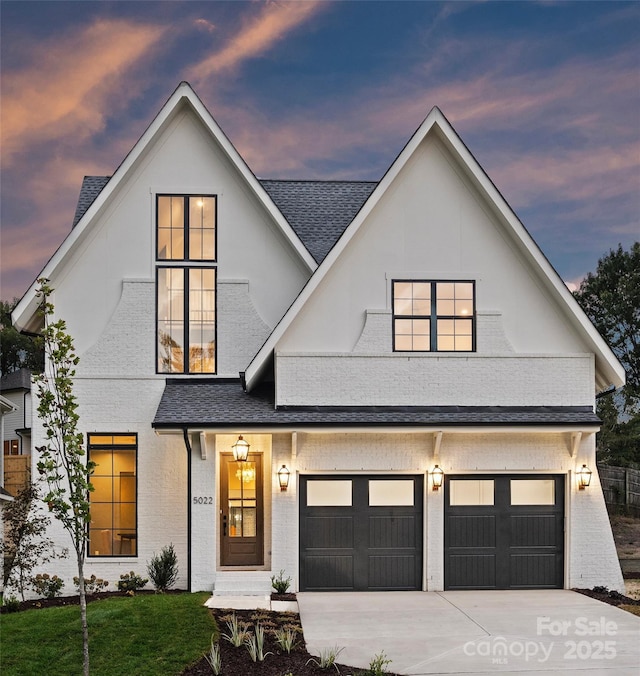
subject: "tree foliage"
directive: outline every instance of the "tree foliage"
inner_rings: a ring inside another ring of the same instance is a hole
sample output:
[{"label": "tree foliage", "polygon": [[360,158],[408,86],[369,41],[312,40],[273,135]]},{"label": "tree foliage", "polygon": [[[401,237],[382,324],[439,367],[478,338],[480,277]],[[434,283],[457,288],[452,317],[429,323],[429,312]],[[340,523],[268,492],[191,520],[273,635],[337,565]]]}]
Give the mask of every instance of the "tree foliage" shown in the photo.
[{"label": "tree foliage", "polygon": [[626,408],[631,409],[637,406],[640,395],[640,242],[635,242],[627,252],[620,245],[599,260],[596,272],[588,274],[574,295],[599,332],[605,339],[625,369],[627,381],[623,391]]},{"label": "tree foliage", "polygon": [[41,510],[38,503],[39,496],[36,484],[29,483],[18,492],[13,501],[7,502],[3,509],[3,518],[5,526],[4,539],[2,543],[3,563],[3,577],[4,587],[11,587],[16,589],[24,602],[24,591],[32,585],[32,571],[37,566],[67,555],[66,550],[56,552],[53,542],[45,535],[51,520]]},{"label": "tree foliage", "polygon": [[46,444],[37,448],[39,456],[37,469],[48,490],[43,499],[53,516],[59,521],[70,536],[76,555],[79,583],[80,604],[83,639],[83,673],[89,675],[89,655],[84,568],[90,511],[89,492],[93,490],[89,478],[94,468],[94,463],[86,462],[82,434],[78,432],[78,403],[73,391],[73,381],[79,359],[75,353],[73,342],[63,319],[54,320],[54,308],[50,300],[52,290],[45,278],[38,280],[44,323],[42,334],[46,360],[44,372],[34,378],[38,399],[38,414],[45,434]]},{"label": "tree foliage", "polygon": [[21,334],[12,326],[11,313],[19,301],[16,297],[12,301],[0,301],[0,375],[5,375],[16,371],[24,367],[33,372],[41,372],[43,368],[44,354],[41,338]]},{"label": "tree foliage", "polygon": [[599,459],[614,465],[626,466],[640,463],[640,242],[635,242],[627,252],[620,245],[600,259],[595,273],[589,273],[574,295],[586,313],[624,367],[626,374],[626,385],[618,392],[599,398],[597,406],[597,412],[602,421],[601,430],[597,436],[597,447]]}]

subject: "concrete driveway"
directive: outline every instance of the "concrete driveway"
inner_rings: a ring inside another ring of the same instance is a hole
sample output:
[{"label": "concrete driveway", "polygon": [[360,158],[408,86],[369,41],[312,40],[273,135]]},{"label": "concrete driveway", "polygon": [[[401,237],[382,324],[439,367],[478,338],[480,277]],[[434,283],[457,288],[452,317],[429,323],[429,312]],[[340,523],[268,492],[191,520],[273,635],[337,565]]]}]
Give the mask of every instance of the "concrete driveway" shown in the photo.
[{"label": "concrete driveway", "polygon": [[308,652],[318,654],[321,649],[334,646],[345,647],[336,661],[360,668],[368,668],[374,655],[383,651],[392,662],[387,669],[402,674],[481,674],[491,672],[506,674],[554,674],[568,670],[573,674],[635,676],[640,675],[640,617],[574,592],[563,590],[537,590],[531,591],[386,592],[372,593],[298,593],[297,597]]}]

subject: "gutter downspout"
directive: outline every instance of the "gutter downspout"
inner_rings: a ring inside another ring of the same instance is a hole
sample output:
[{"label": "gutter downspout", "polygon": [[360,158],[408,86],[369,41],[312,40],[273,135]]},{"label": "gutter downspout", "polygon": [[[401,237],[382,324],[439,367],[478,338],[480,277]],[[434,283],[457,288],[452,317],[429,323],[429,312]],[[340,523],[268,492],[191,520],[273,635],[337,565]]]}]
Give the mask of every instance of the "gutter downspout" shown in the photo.
[{"label": "gutter downspout", "polygon": [[187,429],[186,426],[183,430],[184,441],[187,452],[187,469],[188,475],[187,490],[188,494],[187,515],[187,591],[191,593],[191,548],[192,532],[191,523],[192,519],[191,514],[192,488],[192,475],[191,471],[192,465],[192,449]]}]

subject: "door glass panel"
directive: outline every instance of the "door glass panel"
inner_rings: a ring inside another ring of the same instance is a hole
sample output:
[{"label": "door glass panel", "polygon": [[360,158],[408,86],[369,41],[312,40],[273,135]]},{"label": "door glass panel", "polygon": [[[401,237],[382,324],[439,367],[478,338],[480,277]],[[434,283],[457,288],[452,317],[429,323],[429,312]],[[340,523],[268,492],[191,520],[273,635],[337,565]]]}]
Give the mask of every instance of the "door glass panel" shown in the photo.
[{"label": "door glass panel", "polygon": [[510,481],[511,505],[555,505],[555,481],[552,479],[519,479]]},{"label": "door glass panel", "polygon": [[256,513],[257,505],[256,463],[248,461],[240,463],[227,463],[229,522],[229,537],[255,537],[257,530],[257,517]]},{"label": "door glass panel", "polygon": [[342,480],[314,481],[312,480],[307,482],[307,506],[352,506],[352,482],[349,480]]},{"label": "door glass panel", "polygon": [[414,506],[414,484],[413,480],[369,480],[369,506]]},{"label": "door glass panel", "polygon": [[467,505],[471,506],[494,505],[494,480],[451,480],[449,484],[450,506],[457,506]]}]

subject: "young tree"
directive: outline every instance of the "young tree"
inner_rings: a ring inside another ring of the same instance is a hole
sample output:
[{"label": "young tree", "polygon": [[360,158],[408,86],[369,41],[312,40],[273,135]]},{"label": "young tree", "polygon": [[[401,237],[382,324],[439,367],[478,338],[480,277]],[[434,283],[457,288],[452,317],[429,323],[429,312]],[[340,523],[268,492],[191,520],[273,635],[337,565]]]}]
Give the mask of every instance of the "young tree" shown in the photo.
[{"label": "young tree", "polygon": [[67,555],[67,551],[55,552],[54,543],[45,535],[51,519],[44,515],[38,505],[38,494],[36,484],[30,483],[19,491],[14,500],[6,504],[3,511],[3,518],[5,526],[5,537],[2,544],[3,562],[3,578],[4,588],[11,586],[17,590],[24,602],[24,590],[31,585],[31,573],[36,566]]},{"label": "young tree", "polygon": [[50,300],[52,291],[47,279],[38,279],[44,322],[42,333],[45,355],[45,371],[34,379],[38,397],[38,413],[46,438],[46,444],[37,448],[39,455],[38,470],[47,487],[47,492],[43,499],[53,516],[59,520],[70,536],[76,556],[78,574],[83,645],[83,672],[85,676],[89,675],[89,652],[84,569],[88,525],[90,518],[89,492],[94,489],[89,480],[95,463],[86,462],[82,435],[78,431],[78,403],[73,391],[73,380],[79,360],[75,354],[72,337],[68,334],[64,319],[54,320],[54,308]]}]

